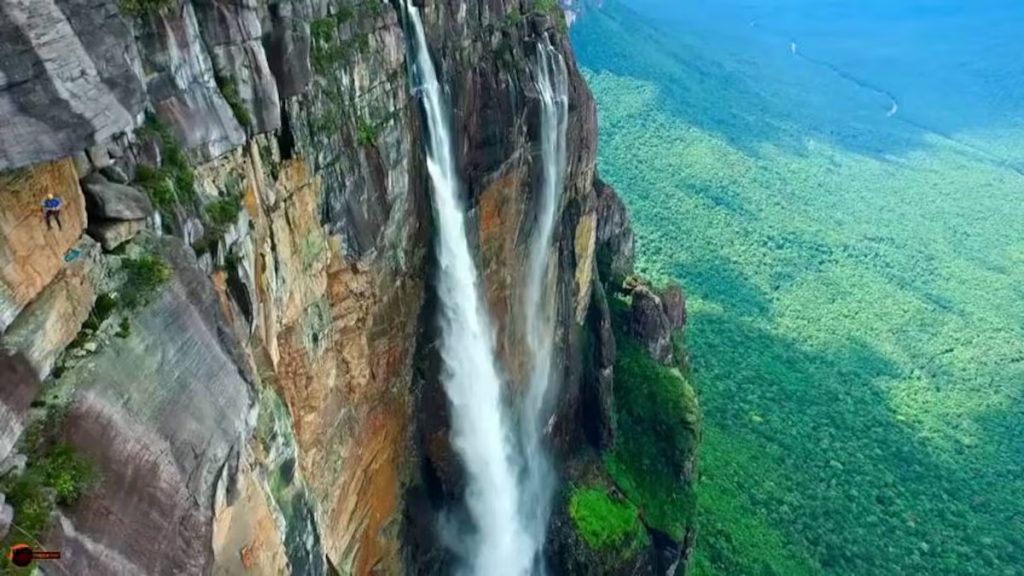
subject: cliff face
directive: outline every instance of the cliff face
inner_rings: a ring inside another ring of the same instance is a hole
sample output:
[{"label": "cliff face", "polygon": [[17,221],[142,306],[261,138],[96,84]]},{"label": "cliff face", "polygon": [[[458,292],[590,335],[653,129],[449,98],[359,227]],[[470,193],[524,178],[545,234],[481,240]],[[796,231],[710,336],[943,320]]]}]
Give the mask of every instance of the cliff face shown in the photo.
[{"label": "cliff face", "polygon": [[[458,465],[448,445],[446,400],[437,373],[431,206],[400,5],[364,0],[0,0],[0,282],[0,347],[16,353],[43,383],[6,377],[0,392],[0,473],[12,468],[29,478],[55,447],[68,445],[99,473],[81,497],[61,501],[37,535],[41,542],[64,553],[63,567],[72,574],[224,574],[425,573],[445,570],[449,559],[436,540],[434,514],[461,490]],[[553,440],[564,457],[612,442],[611,356],[586,353],[584,344],[595,338],[614,348],[597,268],[599,244],[624,275],[631,271],[632,241],[624,211],[609,187],[595,183],[596,120],[593,101],[577,70],[557,8],[507,0],[434,0],[424,8],[428,40],[453,107],[471,233],[509,382],[522,382],[526,367],[520,300],[540,173],[538,97],[531,71],[537,44],[547,38],[567,60],[570,76],[567,175],[553,247],[558,355],[564,368]],[[60,226],[44,224],[39,204],[48,192],[64,200]],[[46,449],[30,449],[23,430],[34,422],[45,423]]]}]

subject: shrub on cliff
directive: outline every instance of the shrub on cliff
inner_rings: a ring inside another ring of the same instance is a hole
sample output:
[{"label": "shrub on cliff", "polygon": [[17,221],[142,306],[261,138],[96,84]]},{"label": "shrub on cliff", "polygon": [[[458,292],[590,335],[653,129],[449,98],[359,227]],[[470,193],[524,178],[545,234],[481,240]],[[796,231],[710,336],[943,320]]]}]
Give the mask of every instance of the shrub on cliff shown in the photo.
[{"label": "shrub on cliff", "polygon": [[155,255],[145,255],[138,258],[127,258],[122,260],[121,269],[124,276],[124,283],[121,289],[121,303],[129,310],[140,308],[148,303],[161,286],[170,278],[171,273],[170,269],[164,261]]},{"label": "shrub on cliff", "polygon": [[[58,435],[63,418],[64,410],[52,407],[47,414],[33,423],[23,436],[21,450],[27,455],[27,463],[23,472],[16,476],[12,474],[0,479],[0,491],[15,511],[11,530],[2,544],[5,550],[15,543],[24,542],[37,547],[49,524],[55,505],[70,506],[91,486],[96,477],[92,464],[77,454],[71,446],[59,440]],[[5,574],[29,573],[29,568],[21,571],[10,564],[6,557],[0,557],[0,570]]]},{"label": "shrub on cliff", "polygon": [[175,4],[175,0],[120,0],[119,4],[121,11],[131,16],[140,17],[158,12]]}]

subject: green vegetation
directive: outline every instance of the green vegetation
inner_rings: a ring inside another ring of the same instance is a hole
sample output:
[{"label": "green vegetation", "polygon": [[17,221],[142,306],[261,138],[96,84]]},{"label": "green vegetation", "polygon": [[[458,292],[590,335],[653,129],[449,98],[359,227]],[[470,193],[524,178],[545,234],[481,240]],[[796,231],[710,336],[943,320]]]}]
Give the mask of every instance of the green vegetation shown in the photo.
[{"label": "green vegetation", "polygon": [[360,118],[358,121],[357,130],[357,138],[360,145],[365,147],[369,147],[375,144],[378,134],[377,128],[370,122],[364,118]]},{"label": "green vegetation", "polygon": [[510,27],[516,27],[521,24],[523,20],[523,16],[518,8],[513,7],[506,15],[506,25]]},{"label": "green vegetation", "polygon": [[[15,511],[12,528],[2,543],[4,551],[15,543],[22,542],[38,546],[49,525],[51,514],[57,505],[66,506],[74,504],[96,479],[92,465],[74,452],[72,448],[58,438],[64,412],[54,407],[44,417],[33,422],[23,436],[21,450],[27,457],[26,469],[18,476],[8,475],[0,479],[0,491]],[[0,568],[3,572],[12,574],[29,573],[29,569],[21,570],[9,564],[9,560],[5,556],[0,559]]]},{"label": "green vegetation", "polygon": [[[715,33],[692,39],[681,22],[651,23],[612,0],[573,26],[574,44],[600,108],[600,171],[623,194],[637,232],[638,271],[657,280],[676,279],[689,291],[688,349],[703,414],[695,574],[976,575],[1017,574],[1024,563],[1024,343],[1024,244],[1016,231],[1024,220],[1020,174],[956,141],[885,115],[890,104],[819,68],[794,64],[787,43],[749,52],[741,44],[714,45]],[[620,413],[623,443],[629,442],[629,419]],[[970,138],[983,143],[986,131],[979,128]],[[615,453],[623,459],[645,443]]]},{"label": "green vegetation", "polygon": [[646,544],[647,538],[644,527],[639,518],[637,509],[627,500],[613,498],[603,489],[574,487],[570,498],[569,512],[578,532],[590,548],[596,551],[612,550],[622,555],[628,555],[640,549]]},{"label": "green vegetation", "polygon": [[206,222],[210,225],[219,229],[223,233],[224,229],[233,224],[237,221],[238,215],[241,210],[241,199],[236,196],[226,198],[222,198],[209,203],[204,209],[206,217]]},{"label": "green vegetation", "polygon": [[[679,539],[693,523],[696,502],[692,485],[683,479],[690,473],[686,469],[696,450],[700,425],[695,393],[678,369],[664,366],[653,360],[641,346],[621,330],[616,329],[615,404],[617,435],[614,447],[605,459],[606,468],[615,482],[640,511],[647,525]],[[625,304],[619,296],[613,296],[609,303],[613,308],[613,325],[617,328],[625,327]]]},{"label": "green vegetation", "polygon": [[146,306],[162,285],[170,278],[171,270],[163,260],[154,255],[144,255],[137,258],[126,258],[121,260],[121,271],[124,276],[124,281],[121,287],[121,294],[120,299],[124,307],[129,310],[133,310]]},{"label": "green vegetation", "polygon": [[231,109],[235,117],[242,126],[247,130],[251,130],[252,126],[252,119],[239,93],[236,81],[232,78],[219,75],[216,75],[215,80],[220,92]]},{"label": "green vegetation", "polygon": [[224,198],[220,198],[209,203],[204,208],[204,236],[194,243],[193,248],[197,254],[213,253],[230,225],[235,223],[241,210],[241,198],[237,196],[231,196]]},{"label": "green vegetation", "polygon": [[140,17],[155,13],[175,5],[177,0],[119,0],[119,6],[122,12],[135,17]]},{"label": "green vegetation", "polygon": [[533,6],[536,11],[554,16],[562,10],[557,0],[535,0]]},{"label": "green vegetation", "polygon": [[160,147],[162,156],[162,167],[156,168],[140,164],[137,171],[136,182],[150,197],[167,222],[176,205],[188,206],[195,203],[197,197],[195,192],[194,173],[188,156],[180,147],[170,130],[150,114],[138,134],[143,138],[154,138]]},{"label": "green vegetation", "polygon": [[344,56],[344,52],[337,37],[338,20],[331,16],[314,20],[310,23],[311,43],[311,59],[313,67],[317,74],[324,76],[329,74],[334,66]]}]

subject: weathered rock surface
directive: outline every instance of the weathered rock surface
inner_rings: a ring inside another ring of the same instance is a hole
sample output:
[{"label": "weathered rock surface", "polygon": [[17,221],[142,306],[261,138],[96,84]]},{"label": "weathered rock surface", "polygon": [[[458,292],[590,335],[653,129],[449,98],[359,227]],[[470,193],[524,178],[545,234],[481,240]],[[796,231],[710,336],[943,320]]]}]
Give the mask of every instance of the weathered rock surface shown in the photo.
[{"label": "weathered rock surface", "polygon": [[136,31],[143,68],[152,72],[146,75],[147,93],[158,117],[171,128],[179,141],[200,161],[210,160],[242,145],[245,141],[245,133],[217,86],[211,57],[204,47],[192,1],[181,2],[181,9],[158,11],[136,20]]},{"label": "weathered rock surface", "polygon": [[9,353],[0,348],[0,380],[3,384],[0,388],[0,470],[5,468],[2,464],[7,460],[15,443],[23,430],[24,419],[32,400],[38,392],[40,383],[37,373],[28,359],[20,353]]},{"label": "weathered rock surface", "polygon": [[615,192],[613,188],[595,177],[594,187],[597,198],[597,241],[598,247],[597,262],[608,282],[617,285],[633,272],[634,260],[634,237],[625,206]]},{"label": "weathered rock surface", "polygon": [[103,350],[61,377],[76,390],[62,430],[67,441],[101,468],[104,481],[61,517],[53,541],[64,555],[62,566],[72,574],[139,574],[162,573],[193,574],[207,572],[213,564],[212,539],[214,504],[218,497],[232,504],[239,494],[238,466],[254,419],[252,392],[240,375],[237,361],[221,347],[230,335],[209,282],[180,244],[172,240],[159,249],[175,270],[173,277],[150,305],[133,317],[130,337],[112,340]]},{"label": "weathered rock surface", "polygon": [[[0,333],[4,332],[20,311],[45,288],[65,265],[65,255],[79,240],[86,221],[85,205],[72,160],[67,159],[22,170],[0,173]],[[43,219],[42,202],[49,192],[64,200],[60,228],[54,223],[49,230]]]},{"label": "weathered rock surface", "polygon": [[686,324],[686,299],[681,287],[677,282],[670,282],[659,294],[663,309],[671,329],[676,330],[684,328]]},{"label": "weathered rock surface", "polygon": [[70,155],[132,126],[144,103],[142,86],[136,74],[137,56],[130,28],[118,12],[116,0],[4,0],[0,5],[0,73],[0,118],[5,119],[0,135],[0,171]]},{"label": "weathered rock surface", "polygon": [[5,538],[9,532],[14,515],[14,510],[8,503],[7,505],[3,494],[0,494],[0,539]]},{"label": "weathered rock surface", "polygon": [[651,289],[644,285],[639,285],[631,293],[632,299],[629,330],[631,335],[641,343],[652,357],[664,364],[669,364],[672,360],[671,327],[668,319],[665,314],[661,300]]},{"label": "weathered rock surface", "polygon": [[0,347],[23,353],[34,367],[41,380],[48,376],[59,354],[74,340],[91,309],[96,296],[91,276],[98,254],[98,246],[89,239],[84,239],[76,249],[80,254],[75,260],[65,266],[56,277],[17,318],[0,339]]},{"label": "weathered rock surface", "polygon": [[607,299],[603,285],[599,279],[595,279],[592,294],[592,301],[589,309],[586,329],[589,337],[587,349],[589,356],[584,358],[585,365],[582,400],[583,422],[584,431],[589,442],[598,449],[603,450],[611,447],[615,437],[614,398],[614,367],[616,356],[616,346]]},{"label": "weathered rock surface", "polygon": [[152,215],[153,211],[152,203],[146,194],[133,187],[109,181],[99,173],[93,173],[82,180],[86,203],[86,208],[89,215],[100,219],[129,221],[134,220],[143,220]]}]

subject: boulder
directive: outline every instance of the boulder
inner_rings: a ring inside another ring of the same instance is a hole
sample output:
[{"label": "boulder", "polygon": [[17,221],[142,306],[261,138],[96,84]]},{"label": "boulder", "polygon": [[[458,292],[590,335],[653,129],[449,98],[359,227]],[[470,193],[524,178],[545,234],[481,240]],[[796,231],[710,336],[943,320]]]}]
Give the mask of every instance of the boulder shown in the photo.
[{"label": "boulder", "polygon": [[108,152],[106,144],[97,144],[87,149],[87,155],[93,167],[100,170],[109,167],[113,162]]},{"label": "boulder", "polygon": [[668,284],[659,294],[664,312],[672,330],[678,330],[684,328],[686,323],[686,298],[679,284],[673,281]]},{"label": "boulder", "polygon": [[153,211],[152,203],[146,194],[131,186],[111,182],[99,173],[93,173],[82,181],[85,194],[87,210],[90,216],[111,220],[143,220],[152,215]]},{"label": "boulder", "polygon": [[123,167],[115,163],[100,170],[101,174],[106,178],[112,182],[120,184],[128,184],[130,180],[128,174]]},{"label": "boulder", "polygon": [[640,284],[632,292],[632,303],[629,328],[632,336],[636,338],[645,348],[652,358],[664,364],[672,363],[671,326],[669,320],[666,316],[661,300],[648,286]]},{"label": "boulder", "polygon": [[139,232],[145,228],[146,220],[98,220],[90,222],[87,232],[93,238],[99,242],[105,251],[113,250],[125,242],[135,237]]}]

